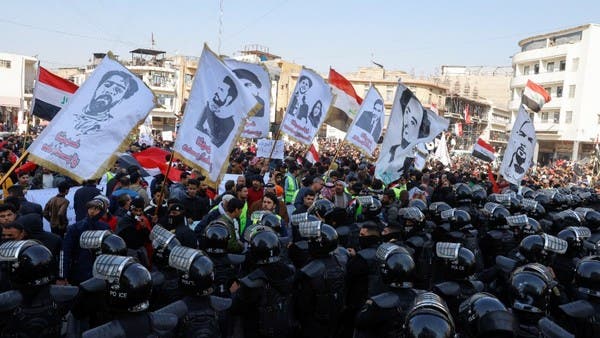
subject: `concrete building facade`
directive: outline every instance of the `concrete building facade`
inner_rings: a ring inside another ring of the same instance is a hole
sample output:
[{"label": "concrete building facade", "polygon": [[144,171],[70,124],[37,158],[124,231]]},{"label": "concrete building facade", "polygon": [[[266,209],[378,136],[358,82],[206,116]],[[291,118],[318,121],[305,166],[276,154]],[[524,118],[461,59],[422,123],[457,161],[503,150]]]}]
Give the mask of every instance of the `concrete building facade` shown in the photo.
[{"label": "concrete building facade", "polygon": [[600,84],[600,24],[587,24],[580,26],[530,37],[519,41],[520,51],[515,54],[512,59],[514,73],[511,83],[511,101],[509,107],[514,117],[518,111],[522,93],[528,80],[532,80],[545,88],[551,94],[551,101],[544,106],[540,113],[532,114],[538,141],[534,158],[537,163],[544,164],[556,159],[578,160],[593,154],[594,142],[600,133],[600,109],[597,103]]},{"label": "concrete building facade", "polygon": [[7,53],[0,53],[0,129],[7,131],[25,130],[25,125],[31,105],[34,83],[37,72],[37,59],[33,57]]}]

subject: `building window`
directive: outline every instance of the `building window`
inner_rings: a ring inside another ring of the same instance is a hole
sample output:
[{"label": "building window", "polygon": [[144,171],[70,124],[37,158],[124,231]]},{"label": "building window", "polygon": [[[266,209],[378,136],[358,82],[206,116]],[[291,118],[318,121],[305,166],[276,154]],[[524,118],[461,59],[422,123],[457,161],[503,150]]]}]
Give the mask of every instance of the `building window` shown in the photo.
[{"label": "building window", "polygon": [[552,91],[552,88],[551,87],[547,87],[543,89],[545,89],[545,91],[549,94],[547,95],[551,95]]},{"label": "building window", "polygon": [[559,71],[565,71],[566,67],[566,62],[565,60],[561,60],[559,63]]},{"label": "building window", "polygon": [[542,112],[541,115],[541,122],[543,123],[547,123],[548,121],[548,112]]},{"label": "building window", "polygon": [[573,112],[572,111],[568,111],[566,112],[565,123],[567,124],[571,124],[572,122],[572,116]]},{"label": "building window", "polygon": [[554,72],[554,62],[548,62],[546,68],[548,73],[549,72]]},{"label": "building window", "polygon": [[363,93],[363,97],[367,97],[366,96],[369,90],[369,86],[365,84],[364,87]]},{"label": "building window", "polygon": [[580,58],[574,58],[572,61],[572,71],[574,72],[578,71],[579,59]]},{"label": "building window", "polygon": [[432,102],[432,95],[430,92],[428,95],[428,104],[431,104]]},{"label": "building window", "polygon": [[539,74],[539,64],[537,63],[535,64],[534,65],[534,74]]},{"label": "building window", "polygon": [[569,88],[569,98],[573,98],[575,97],[576,85],[570,85]]},{"label": "building window", "polygon": [[560,119],[560,112],[554,112],[553,118],[553,122],[554,124],[558,124]]},{"label": "building window", "polygon": [[526,66],[524,66],[523,70],[523,74],[525,75],[529,75],[530,73],[530,66],[528,65]]},{"label": "building window", "polygon": [[563,88],[562,86],[561,86],[557,86],[556,89],[556,97],[560,98],[561,96],[562,98]]},{"label": "building window", "polygon": [[6,68],[10,69],[11,67],[11,61],[9,60],[0,60],[0,68]]},{"label": "building window", "polygon": [[394,90],[393,86],[387,86],[386,89],[386,101],[390,101],[393,100],[393,90]]}]

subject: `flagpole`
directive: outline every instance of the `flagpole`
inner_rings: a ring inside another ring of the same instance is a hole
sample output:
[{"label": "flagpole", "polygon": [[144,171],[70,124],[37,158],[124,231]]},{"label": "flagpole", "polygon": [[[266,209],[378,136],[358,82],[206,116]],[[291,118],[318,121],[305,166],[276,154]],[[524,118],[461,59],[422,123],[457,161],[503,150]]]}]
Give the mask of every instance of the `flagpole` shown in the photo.
[{"label": "flagpole", "polygon": [[174,150],[171,151],[171,152],[167,170],[166,169],[165,177],[162,183],[161,188],[161,193],[158,201],[157,202],[157,206],[154,213],[154,216],[158,216],[158,213],[164,199],[164,198],[166,183],[168,179],[170,171],[171,170],[174,156]]},{"label": "flagpole", "polygon": [[331,171],[332,169],[332,167],[336,160],[338,156],[340,150],[344,145],[346,141],[346,139],[345,137],[337,148],[333,158],[328,168],[328,171]]},{"label": "flagpole", "polygon": [[3,175],[1,179],[0,177],[0,186],[4,185],[3,184],[13,172],[25,158],[29,153],[28,151],[24,151],[24,152],[15,162],[8,171],[8,172]]},{"label": "flagpole", "polygon": [[271,158],[273,154],[275,148],[280,136],[281,124],[277,131],[275,135],[274,141],[269,155],[268,164],[270,165]]}]

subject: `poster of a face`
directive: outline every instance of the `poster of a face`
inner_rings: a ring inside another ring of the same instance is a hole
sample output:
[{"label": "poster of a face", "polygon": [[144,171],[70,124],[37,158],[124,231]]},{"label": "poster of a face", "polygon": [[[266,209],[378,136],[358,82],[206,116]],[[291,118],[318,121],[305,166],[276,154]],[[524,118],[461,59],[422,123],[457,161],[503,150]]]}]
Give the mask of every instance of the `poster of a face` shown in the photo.
[{"label": "poster of a face", "polygon": [[298,80],[291,97],[281,127],[281,131],[297,141],[306,145],[310,144],[324,120],[330,107],[333,97],[330,86],[318,74],[311,70],[303,69],[299,75]]},{"label": "poster of a face", "polygon": [[201,168],[207,171],[209,179],[214,182],[217,178],[226,160],[224,154],[229,152],[235,140],[239,135],[243,126],[242,122],[248,117],[249,113],[257,109],[260,105],[250,91],[246,89],[235,73],[231,70],[211,51],[205,46],[199,62],[198,70],[195,76],[191,93],[186,105],[182,122],[175,145],[175,151],[191,164]]},{"label": "poster of a face", "polygon": [[271,83],[269,75],[265,67],[259,64],[248,63],[230,59],[226,59],[225,63],[235,74],[246,90],[250,92],[263,107],[258,110],[254,116],[249,117],[242,132],[241,137],[248,138],[259,138],[268,137],[270,112],[271,90]]},{"label": "poster of a face", "polygon": [[371,86],[357,114],[352,126],[348,129],[347,141],[359,148],[366,154],[371,155],[375,151],[378,141],[383,129],[384,115],[384,103],[381,96],[375,87]]}]

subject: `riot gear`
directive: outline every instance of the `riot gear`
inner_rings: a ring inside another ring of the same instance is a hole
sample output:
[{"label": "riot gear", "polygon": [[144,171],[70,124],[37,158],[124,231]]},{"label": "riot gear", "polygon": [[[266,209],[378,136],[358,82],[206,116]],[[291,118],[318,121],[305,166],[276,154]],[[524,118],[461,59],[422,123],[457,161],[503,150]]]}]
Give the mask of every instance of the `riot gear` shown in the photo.
[{"label": "riot gear", "polygon": [[280,232],[282,224],[281,222],[281,218],[274,214],[270,213],[268,213],[263,216],[260,222],[261,225],[269,227],[277,232]]},{"label": "riot gear", "polygon": [[338,235],[335,229],[329,225],[323,223],[319,221],[313,222],[306,222],[300,226],[300,233],[305,237],[309,238],[308,243],[308,248],[309,252],[312,257],[321,257],[329,255],[332,251],[336,249],[338,245]]},{"label": "riot gear", "polygon": [[522,206],[522,210],[530,217],[537,219],[543,217],[546,213],[546,212],[542,204],[536,200],[524,198],[521,202]]},{"label": "riot gear", "polygon": [[201,235],[201,241],[203,245],[206,252],[211,253],[222,254],[227,252],[228,243],[230,239],[230,235],[227,227],[223,222],[214,221],[209,224],[203,231]]},{"label": "riot gear", "polygon": [[456,183],[453,188],[456,202],[470,202],[472,199],[472,191],[470,187],[467,184],[463,183]]},{"label": "riot gear", "polygon": [[425,213],[427,210],[427,206],[426,202],[420,199],[413,199],[409,201],[408,206],[409,207],[415,207],[421,211],[423,213]]},{"label": "riot gear", "polygon": [[489,228],[499,229],[503,228],[507,223],[506,218],[510,216],[510,212],[503,206],[497,203],[489,202],[484,205],[483,214],[488,221]]},{"label": "riot gear", "polygon": [[591,230],[593,231],[597,231],[600,226],[600,212],[594,210],[589,208],[579,208],[575,209],[575,213],[576,212],[582,215],[583,215],[583,220],[585,221],[585,225]]},{"label": "riot gear", "polygon": [[377,248],[376,256],[379,262],[379,269],[383,283],[392,287],[412,287],[415,276],[415,263],[413,259],[406,249],[391,243],[383,243]]},{"label": "riot gear", "polygon": [[149,302],[152,290],[152,282],[150,273],[147,269],[130,257],[126,257],[109,255],[100,255],[94,263],[93,274],[95,278],[107,281],[107,303],[110,308],[117,311],[134,312],[138,312],[145,311],[149,306]]},{"label": "riot gear", "polygon": [[214,267],[213,263],[202,251],[181,246],[176,246],[171,252],[169,259],[169,265],[174,268],[180,271],[180,285],[186,294],[196,296],[205,296],[213,293]]},{"label": "riot gear", "polygon": [[578,293],[582,294],[596,302],[600,301],[600,256],[588,256],[581,260],[576,267],[574,279],[575,286],[577,289]]},{"label": "riot gear", "polygon": [[471,217],[469,213],[463,210],[459,209],[448,209],[450,210],[442,211],[441,216],[442,220],[447,221],[450,225],[452,229],[459,230],[471,225]]},{"label": "riot gear", "polygon": [[447,307],[443,300],[435,294],[430,292],[426,292],[418,295],[415,299],[413,306],[408,312],[404,328],[405,337],[410,338],[424,337],[445,338],[454,337],[455,329],[453,320]]},{"label": "riot gear", "polygon": [[378,217],[381,211],[382,207],[381,201],[375,197],[371,196],[358,196],[357,199],[359,204],[362,208],[362,219],[357,219],[357,221],[374,220],[378,219]]},{"label": "riot gear", "polygon": [[271,231],[259,231],[251,235],[249,243],[250,245],[248,255],[255,264],[262,265],[279,261],[280,257],[281,245],[277,234]]},{"label": "riot gear", "polygon": [[89,230],[82,232],[79,243],[81,248],[92,250],[96,256],[103,254],[122,256],[127,256],[127,246],[124,240],[120,236],[113,234],[108,230]]},{"label": "riot gear", "polygon": [[579,256],[582,254],[583,246],[584,242],[591,236],[591,231],[586,227],[574,227],[570,226],[565,229],[561,231],[557,234],[557,237],[564,240],[568,243],[566,254],[571,257]]},{"label": "riot gear", "polygon": [[480,208],[483,207],[487,200],[487,193],[485,189],[479,185],[476,185],[472,187],[472,200],[475,205]]},{"label": "riot gear", "polygon": [[531,263],[536,262],[544,264],[549,264],[554,254],[565,254],[568,245],[567,242],[559,238],[545,234],[540,235],[531,235],[524,238],[520,243],[518,251],[526,261]]},{"label": "riot gear", "polygon": [[157,266],[162,267],[168,267],[168,261],[171,250],[176,246],[181,245],[179,241],[174,234],[159,225],[155,225],[152,230],[150,234],[150,240],[152,241],[153,251],[153,261]]},{"label": "riot gear", "polygon": [[333,210],[335,206],[330,200],[326,199],[319,199],[314,202],[312,206],[308,209],[308,213],[317,216],[320,220],[325,220]]},{"label": "riot gear", "polygon": [[450,205],[444,202],[434,202],[429,205],[429,214],[432,221],[436,223],[440,223],[442,221],[441,217],[441,213],[444,211],[451,209]]},{"label": "riot gear", "polygon": [[509,300],[512,308],[521,325],[535,325],[545,314],[549,312],[549,299],[551,292],[559,293],[555,289],[557,284],[554,279],[553,273],[547,267],[537,263],[531,263],[523,266],[519,267],[512,272],[510,279]]},{"label": "riot gear", "polygon": [[459,308],[459,315],[460,323],[467,337],[514,337],[516,332],[516,322],[513,316],[502,303],[494,296],[488,293],[476,293],[463,302]]},{"label": "riot gear", "polygon": [[10,280],[13,286],[19,289],[24,289],[32,287],[38,287],[51,284],[56,278],[54,269],[52,253],[44,246],[32,240],[24,241],[9,241],[0,245],[0,261],[6,261],[10,262]]},{"label": "riot gear", "polygon": [[460,245],[462,244],[456,243],[438,242],[436,245],[436,256],[442,261],[441,274],[449,280],[463,280],[473,275],[475,271],[476,262],[474,254],[468,249]]}]

